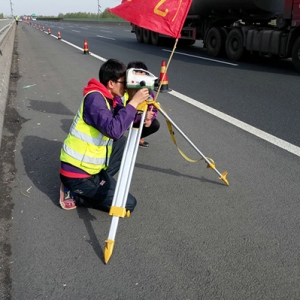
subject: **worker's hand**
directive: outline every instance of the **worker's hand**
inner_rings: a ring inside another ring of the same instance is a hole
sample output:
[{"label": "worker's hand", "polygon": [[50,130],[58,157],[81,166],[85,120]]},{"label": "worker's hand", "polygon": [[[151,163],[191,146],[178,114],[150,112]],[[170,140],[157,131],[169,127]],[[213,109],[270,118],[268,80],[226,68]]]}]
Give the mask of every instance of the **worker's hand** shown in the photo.
[{"label": "worker's hand", "polygon": [[151,119],[149,120],[145,120],[144,123],[145,128],[146,127],[150,127],[152,122]]},{"label": "worker's hand", "polygon": [[129,105],[133,105],[136,109],[138,105],[143,102],[147,100],[149,96],[149,90],[147,88],[143,88],[143,89],[138,90],[129,103]]},{"label": "worker's hand", "polygon": [[145,119],[147,120],[151,120],[154,114],[155,113],[151,110],[153,110],[153,106],[152,105],[151,109],[146,112],[146,116]]}]

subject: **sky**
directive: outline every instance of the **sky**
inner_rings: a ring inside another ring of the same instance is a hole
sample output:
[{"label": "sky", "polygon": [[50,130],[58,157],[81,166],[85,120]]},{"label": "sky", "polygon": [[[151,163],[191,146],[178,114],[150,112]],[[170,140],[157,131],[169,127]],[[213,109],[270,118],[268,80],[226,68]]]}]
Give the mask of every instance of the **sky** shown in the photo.
[{"label": "sky", "polygon": [[11,4],[12,2],[13,14],[16,15],[29,15],[33,14],[47,16],[58,16],[59,12],[65,14],[71,12],[85,12],[98,13],[98,1],[102,12],[107,8],[111,8],[116,6],[120,4],[122,0],[0,0],[0,13],[2,13],[6,16],[7,15],[11,15]]}]

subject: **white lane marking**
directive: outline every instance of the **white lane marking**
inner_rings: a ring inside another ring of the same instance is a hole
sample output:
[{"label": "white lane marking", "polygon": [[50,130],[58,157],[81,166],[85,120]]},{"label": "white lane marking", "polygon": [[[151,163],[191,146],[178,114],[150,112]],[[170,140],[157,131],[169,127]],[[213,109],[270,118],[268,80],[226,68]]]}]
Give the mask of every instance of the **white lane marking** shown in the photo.
[{"label": "white lane marking", "polygon": [[[61,41],[81,51],[82,53],[84,50],[84,49],[73,44],[65,40],[61,39]],[[106,60],[108,59],[106,59],[91,52],[89,52],[90,55],[104,62],[108,61]],[[52,36],[56,38],[58,37],[54,36]]]},{"label": "white lane marking", "polygon": [[79,50],[83,52],[84,50],[84,49],[73,44],[65,40],[61,39],[61,41]]},{"label": "white lane marking", "polygon": [[80,31],[75,30],[71,30],[78,33],[80,33]]},{"label": "white lane marking", "polygon": [[[223,120],[239,128],[272,144],[293,154],[300,157],[300,147],[298,147],[281,139],[274,136],[256,128],[228,115],[210,107],[189,97],[182,94],[173,90],[168,93],[202,110]],[[61,39],[61,41],[83,52],[83,48],[77,46],[65,40]],[[104,62],[108,60],[91,52],[89,54],[94,57]],[[56,38],[56,36],[50,35]]]},{"label": "white lane marking", "polygon": [[274,145],[300,157],[300,147],[298,147],[281,139],[274,136],[256,128],[228,115],[210,107],[204,104],[173,90],[168,93],[188,103],[225,121],[237,127]]},{"label": "white lane marking", "polygon": [[90,52],[90,55],[104,62],[105,62],[107,61],[108,60],[104,58],[95,54]]},{"label": "white lane marking", "polygon": [[112,31],[102,30],[100,30],[100,31],[108,33],[112,33]]},{"label": "white lane marking", "polygon": [[59,27],[57,28],[64,29],[63,27]]},{"label": "white lane marking", "polygon": [[97,35],[97,37],[98,37],[111,40],[115,40],[116,39],[108,37]]},{"label": "white lane marking", "polygon": [[84,27],[80,27],[81,29],[88,30],[88,28]]},{"label": "white lane marking", "polygon": [[[231,63],[218,60],[206,58],[199,56],[189,54],[181,52],[179,52],[175,51],[174,54],[178,54],[191,57],[200,59],[210,61],[219,63],[224,64],[230,65],[233,66],[238,66],[238,64],[235,64]],[[173,52],[167,49],[162,49],[162,51],[169,52]]]}]

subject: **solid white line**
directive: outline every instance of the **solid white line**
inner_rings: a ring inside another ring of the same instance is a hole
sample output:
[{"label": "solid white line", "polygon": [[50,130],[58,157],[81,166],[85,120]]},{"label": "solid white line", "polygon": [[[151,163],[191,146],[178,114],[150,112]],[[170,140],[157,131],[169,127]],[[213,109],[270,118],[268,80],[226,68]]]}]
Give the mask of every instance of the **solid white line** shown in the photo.
[{"label": "solid white line", "polygon": [[281,139],[274,136],[256,128],[228,115],[210,107],[204,104],[173,90],[168,93],[190,104],[199,108],[204,111],[209,113],[237,127],[258,137],[274,145],[300,157],[300,147],[298,147]]},{"label": "solid white line", "polygon": [[[206,60],[219,63],[224,64],[230,65],[233,66],[238,66],[238,64],[235,64],[226,62],[213,59],[206,58],[199,56],[188,54],[180,52],[175,51],[174,54],[178,54],[191,57],[197,58],[199,59]],[[162,51],[169,52],[173,52],[167,49],[162,49]]]},{"label": "solid white line", "polygon": [[61,41],[79,50],[83,52],[84,50],[84,49],[77,46],[65,40],[61,39]]},{"label": "solid white line", "polygon": [[111,38],[103,36],[97,35],[97,37],[98,37],[111,40],[116,40],[113,38]]},{"label": "solid white line", "polygon": [[[61,39],[61,41],[81,51],[82,53],[84,50],[84,49],[73,44],[63,39]],[[91,52],[89,52],[89,56],[90,55],[104,62],[105,62],[108,60]],[[53,37],[57,38],[56,36]]]},{"label": "solid white line", "polygon": [[104,62],[105,62],[107,61],[108,60],[104,58],[95,54],[90,52],[90,55]]}]

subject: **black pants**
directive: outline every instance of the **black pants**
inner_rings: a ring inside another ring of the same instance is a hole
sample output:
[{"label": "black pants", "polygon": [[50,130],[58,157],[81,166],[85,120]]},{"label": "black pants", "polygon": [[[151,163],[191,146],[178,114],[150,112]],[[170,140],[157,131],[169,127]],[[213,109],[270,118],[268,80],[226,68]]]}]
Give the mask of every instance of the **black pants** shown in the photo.
[{"label": "black pants", "polygon": [[[141,137],[142,138],[146,137],[158,131],[160,127],[160,124],[158,120],[156,119],[154,119],[149,127],[143,127]],[[140,122],[134,124],[134,127],[138,128],[140,126]]]},{"label": "black pants", "polygon": [[[60,175],[61,181],[64,185],[66,187],[75,193],[81,198],[90,206],[93,208],[102,210],[108,212],[111,206],[116,186],[116,181],[113,177],[119,170],[125,145],[126,141],[126,137],[123,136],[118,140],[113,143],[113,148],[108,169],[99,173],[88,178],[70,178]],[[127,198],[126,209],[127,210],[133,211],[135,207],[137,202],[135,198],[129,193]]]}]

